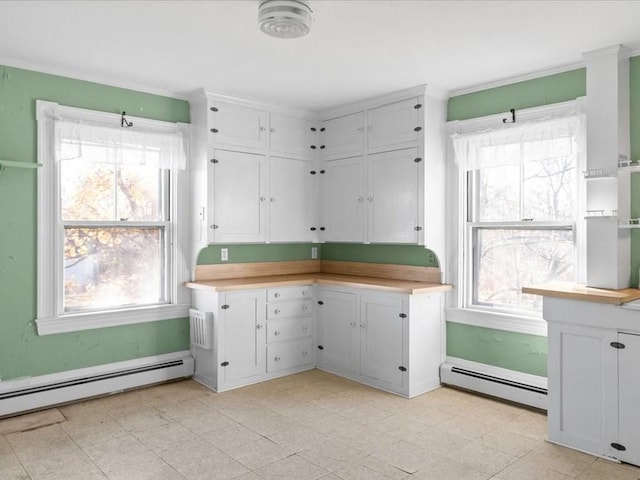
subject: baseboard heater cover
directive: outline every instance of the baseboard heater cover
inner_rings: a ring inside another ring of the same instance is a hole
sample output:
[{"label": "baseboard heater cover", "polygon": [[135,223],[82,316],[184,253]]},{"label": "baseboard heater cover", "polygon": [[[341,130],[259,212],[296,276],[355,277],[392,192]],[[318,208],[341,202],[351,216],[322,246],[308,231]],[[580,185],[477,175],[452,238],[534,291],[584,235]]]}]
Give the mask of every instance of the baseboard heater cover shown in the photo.
[{"label": "baseboard heater cover", "polygon": [[443,363],[440,369],[442,383],[463,388],[496,397],[545,410],[547,409],[547,388],[530,382],[508,378],[504,375],[491,374],[483,372],[476,368],[466,368],[447,363]]},{"label": "baseboard heater cover", "polygon": [[[31,385],[26,385],[16,388],[6,388],[12,381],[0,383],[0,418],[91,397],[176,379],[191,377],[194,372],[194,358],[188,355],[165,355],[143,359],[112,364],[112,370],[107,366],[93,367],[77,370],[77,375],[67,371],[58,376],[63,377],[56,381],[57,374],[43,376],[45,382],[39,382],[37,377],[32,380]],[[21,384],[25,383],[20,380],[14,383]]]}]

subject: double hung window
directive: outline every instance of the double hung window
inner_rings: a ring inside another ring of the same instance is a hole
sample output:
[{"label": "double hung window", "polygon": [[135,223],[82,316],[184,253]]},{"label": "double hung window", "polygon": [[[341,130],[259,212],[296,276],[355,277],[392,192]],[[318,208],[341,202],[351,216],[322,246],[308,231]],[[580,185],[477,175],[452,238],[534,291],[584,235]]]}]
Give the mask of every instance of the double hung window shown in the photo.
[{"label": "double hung window", "polygon": [[41,334],[184,316],[186,299],[177,284],[185,279],[185,266],[181,260],[181,184],[185,175],[186,158],[184,133],[179,125],[139,119],[132,128],[122,127],[118,116],[67,107],[38,101],[39,156],[43,166],[39,180],[38,330]]},{"label": "double hung window", "polygon": [[541,309],[541,297],[522,293],[522,287],[552,281],[576,281],[578,266],[578,243],[579,179],[583,123],[579,115],[571,115],[558,118],[542,119],[507,126],[496,130],[478,131],[453,135],[454,151],[461,178],[463,224],[460,229],[462,250],[462,307],[535,316]]}]

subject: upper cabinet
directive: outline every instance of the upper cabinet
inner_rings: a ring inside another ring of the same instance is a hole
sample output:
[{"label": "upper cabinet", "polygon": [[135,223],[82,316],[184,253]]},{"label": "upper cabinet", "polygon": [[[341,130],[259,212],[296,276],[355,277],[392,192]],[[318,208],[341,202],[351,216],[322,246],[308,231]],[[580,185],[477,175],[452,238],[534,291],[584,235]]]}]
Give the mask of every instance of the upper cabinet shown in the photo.
[{"label": "upper cabinet", "polygon": [[306,157],[314,157],[317,146],[317,129],[312,121],[308,119],[276,113],[271,113],[270,118],[270,146],[271,152],[282,155],[290,155]]},{"label": "upper cabinet", "polygon": [[240,148],[245,147],[263,149],[267,147],[269,138],[268,123],[268,115],[266,111],[214,100],[209,108],[208,115],[209,132],[215,136],[215,142],[217,146],[227,146],[233,148]]},{"label": "upper cabinet", "polygon": [[421,137],[422,123],[420,112],[422,106],[418,98],[411,98],[368,110],[367,115],[367,146],[369,151],[376,151],[393,149],[417,143]]},{"label": "upper cabinet", "polygon": [[363,152],[364,148],[364,112],[358,112],[351,114],[342,116],[326,120],[320,123],[320,153],[322,158],[332,158],[352,156]]}]

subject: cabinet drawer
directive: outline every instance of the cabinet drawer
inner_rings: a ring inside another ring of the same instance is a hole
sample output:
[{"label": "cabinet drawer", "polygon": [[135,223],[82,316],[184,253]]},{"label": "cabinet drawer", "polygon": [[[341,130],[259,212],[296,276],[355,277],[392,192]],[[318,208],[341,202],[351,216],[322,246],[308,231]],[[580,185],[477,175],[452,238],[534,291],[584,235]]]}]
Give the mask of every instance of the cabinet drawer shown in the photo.
[{"label": "cabinet drawer", "polygon": [[311,314],[312,310],[312,300],[300,300],[298,301],[271,303],[267,305],[267,320],[296,316],[306,316]]},{"label": "cabinet drawer", "polygon": [[267,346],[267,372],[272,372],[309,364],[313,364],[313,340],[310,338],[291,342],[275,344],[271,344]]},{"label": "cabinet drawer", "polygon": [[268,322],[267,327],[267,342],[272,343],[270,342],[282,341],[306,337],[312,335],[312,317],[308,316],[309,317],[293,318]]},{"label": "cabinet drawer", "polygon": [[308,285],[301,286],[288,287],[276,288],[272,288],[268,289],[267,294],[267,301],[271,302],[275,301],[284,300],[289,300],[303,298],[312,298],[313,291],[312,286]]}]

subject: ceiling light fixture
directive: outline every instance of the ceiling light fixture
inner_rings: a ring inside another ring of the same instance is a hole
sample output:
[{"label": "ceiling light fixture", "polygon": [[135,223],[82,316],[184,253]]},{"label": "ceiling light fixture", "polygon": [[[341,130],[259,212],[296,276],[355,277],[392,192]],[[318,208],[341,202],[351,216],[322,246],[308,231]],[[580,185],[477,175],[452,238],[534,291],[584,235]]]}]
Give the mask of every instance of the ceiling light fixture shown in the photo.
[{"label": "ceiling light fixture", "polygon": [[260,2],[258,9],[258,18],[260,29],[268,35],[278,38],[298,38],[307,35],[310,30],[312,19],[312,11],[307,0],[264,0]]}]

